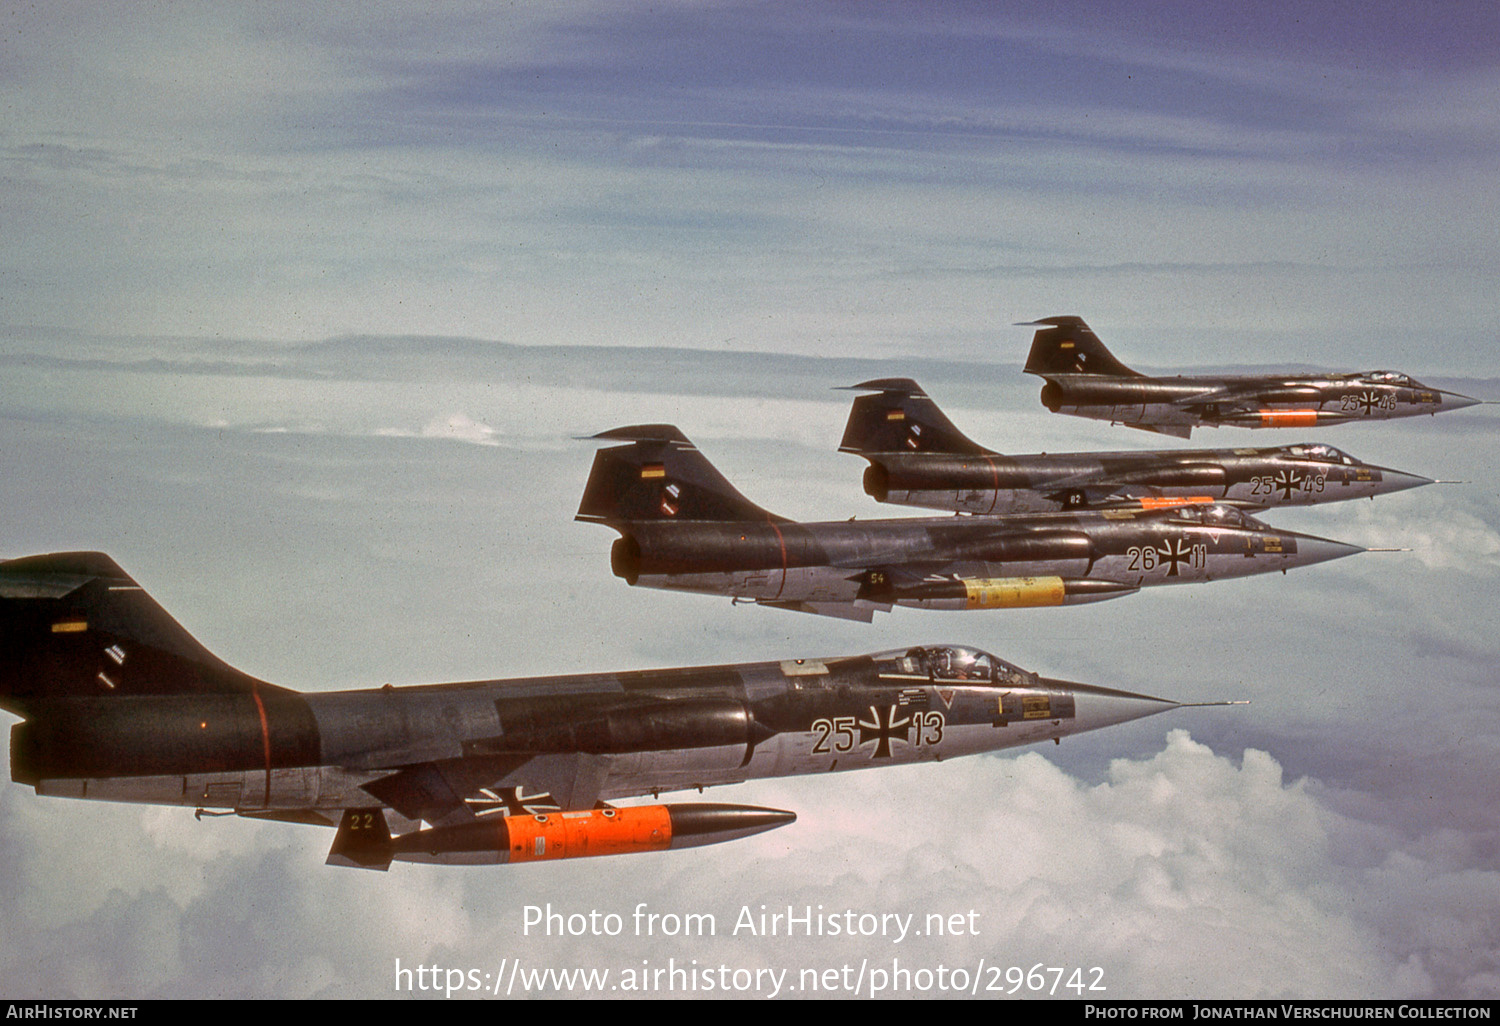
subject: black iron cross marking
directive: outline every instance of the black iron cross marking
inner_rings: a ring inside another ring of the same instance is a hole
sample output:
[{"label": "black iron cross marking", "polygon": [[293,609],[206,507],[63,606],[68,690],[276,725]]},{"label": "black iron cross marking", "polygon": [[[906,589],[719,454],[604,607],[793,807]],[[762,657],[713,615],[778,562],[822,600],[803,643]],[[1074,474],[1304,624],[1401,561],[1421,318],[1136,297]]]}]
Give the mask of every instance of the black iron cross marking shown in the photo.
[{"label": "black iron cross marking", "polygon": [[1189,561],[1192,546],[1184,539],[1173,540],[1169,539],[1163,547],[1157,550],[1163,563],[1168,565],[1166,576],[1179,576],[1178,564]]},{"label": "black iron cross marking", "polygon": [[870,708],[872,723],[868,723],[862,720],[857,723],[860,729],[859,746],[873,740],[877,743],[871,758],[891,758],[890,741],[891,737],[897,737],[904,742],[909,743],[910,718],[903,716],[899,721],[895,719],[897,710],[893,705],[882,709]]},{"label": "black iron cross marking", "polygon": [[1362,408],[1365,415],[1372,415],[1374,410],[1378,405],[1380,401],[1380,397],[1377,393],[1366,391],[1356,397],[1357,402]]},{"label": "black iron cross marking", "polygon": [[480,790],[478,796],[464,799],[469,807],[476,815],[503,810],[503,814],[510,816],[533,815],[539,812],[557,811],[561,808],[547,791],[531,794],[526,793],[524,787],[511,788],[484,788]]},{"label": "black iron cross marking", "polygon": [[1303,476],[1299,475],[1294,471],[1284,470],[1275,475],[1275,487],[1282,492],[1282,500],[1290,500],[1292,493],[1298,489],[1304,480]]}]

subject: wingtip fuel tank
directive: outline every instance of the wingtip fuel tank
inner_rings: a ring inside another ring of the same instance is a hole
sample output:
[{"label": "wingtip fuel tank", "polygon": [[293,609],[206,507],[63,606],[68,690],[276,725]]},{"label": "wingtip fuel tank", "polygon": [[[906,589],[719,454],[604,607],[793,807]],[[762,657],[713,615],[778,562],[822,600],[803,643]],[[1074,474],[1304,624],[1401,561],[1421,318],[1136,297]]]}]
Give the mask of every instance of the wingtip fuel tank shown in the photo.
[{"label": "wingtip fuel tank", "polygon": [[683,803],[513,815],[485,815],[463,824],[427,828],[392,837],[380,809],[351,809],[345,813],[326,863],[331,865],[384,870],[394,861],[457,865],[497,865],[676,850],[711,845],[752,836],[796,822],[794,812],[754,806],[700,803]]}]

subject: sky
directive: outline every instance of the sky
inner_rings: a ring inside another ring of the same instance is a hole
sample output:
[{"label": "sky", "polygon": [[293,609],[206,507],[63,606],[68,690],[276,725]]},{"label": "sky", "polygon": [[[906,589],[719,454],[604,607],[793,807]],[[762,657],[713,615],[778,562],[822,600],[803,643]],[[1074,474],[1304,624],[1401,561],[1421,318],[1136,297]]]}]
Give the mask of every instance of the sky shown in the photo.
[{"label": "sky", "polygon": [[[1250,706],[1176,711],[1040,749],[875,774],[747,783],[705,798],[796,809],[799,823],[752,840],[687,852],[489,869],[399,866],[384,875],[324,867],[327,831],[38,797],[16,784],[0,786],[0,990],[13,997],[398,997],[399,967],[637,970],[691,964],[764,972],[748,995],[781,971],[946,966],[1007,990],[1003,966],[1099,969],[1105,997],[1495,997],[1500,994],[1500,819],[1492,783],[1500,744],[1500,649],[1492,613],[1500,571],[1499,422],[1490,407],[1427,420],[1336,428],[1319,437],[1373,463],[1465,483],[1266,517],[1278,526],[1411,553],[1371,553],[1287,575],[1155,591],[1094,606],[961,615],[900,610],[866,625],[633,589],[608,574],[609,531],[572,521],[593,450],[577,438],[631,422],[675,422],[755,502],[799,520],[882,515],[859,488],[860,461],[835,451],[851,394],[832,389],[877,376],[916,377],[970,437],[1000,451],[1143,448],[1162,439],[1045,413],[1020,368],[1034,318],[1077,313],[1132,367],[1393,367],[1472,395],[1500,399],[1493,286],[1500,246],[1491,192],[1500,142],[1500,14],[1493,5],[1319,4],[1024,4],[60,5],[0,7],[0,558],[81,547],[106,550],[217,655],[264,679],[308,690],[871,652],[937,641],[973,645],[1048,675],[1193,701],[1251,700]],[[766,938],[731,932],[741,908],[973,917],[963,937]],[[638,907],[716,916],[717,936],[538,936],[524,928],[526,906],[629,915]],[[1202,430],[1194,445],[1273,444],[1302,438]]]}]

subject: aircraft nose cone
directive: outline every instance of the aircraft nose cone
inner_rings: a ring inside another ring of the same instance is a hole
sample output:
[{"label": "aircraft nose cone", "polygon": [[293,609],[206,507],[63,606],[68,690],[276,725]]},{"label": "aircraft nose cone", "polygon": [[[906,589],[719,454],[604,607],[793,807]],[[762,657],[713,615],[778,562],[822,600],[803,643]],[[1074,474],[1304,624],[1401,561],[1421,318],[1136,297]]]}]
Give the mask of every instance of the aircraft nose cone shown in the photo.
[{"label": "aircraft nose cone", "polygon": [[1441,392],[1441,411],[1459,410],[1482,404],[1482,400],[1456,393]]},{"label": "aircraft nose cone", "polygon": [[1333,540],[1304,535],[1299,535],[1297,541],[1296,566],[1304,566],[1341,558],[1366,551],[1363,547]]},{"label": "aircraft nose cone", "polygon": [[1377,490],[1381,494],[1387,494],[1435,483],[1433,479],[1390,469],[1381,468],[1381,481]]},{"label": "aircraft nose cone", "polygon": [[1049,690],[1067,691],[1073,695],[1075,706],[1075,712],[1072,731],[1084,731],[1126,722],[1179,707],[1177,702],[1142,694],[1067,681],[1044,679],[1040,683]]}]

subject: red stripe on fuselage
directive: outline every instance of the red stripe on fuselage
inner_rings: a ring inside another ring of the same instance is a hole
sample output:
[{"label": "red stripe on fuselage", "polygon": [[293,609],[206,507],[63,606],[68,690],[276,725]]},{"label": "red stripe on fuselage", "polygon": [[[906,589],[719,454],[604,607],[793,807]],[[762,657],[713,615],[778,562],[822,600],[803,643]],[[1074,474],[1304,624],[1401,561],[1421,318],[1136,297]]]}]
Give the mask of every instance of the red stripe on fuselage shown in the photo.
[{"label": "red stripe on fuselage", "polygon": [[779,599],[785,588],[787,565],[788,561],[787,550],[784,537],[774,521],[767,520],[768,523],[777,535],[780,548],[782,564],[782,580],[778,589],[777,595],[772,599]]},{"label": "red stripe on fuselage", "polygon": [[269,807],[270,803],[271,781],[271,756],[267,716],[256,686],[252,683],[251,689],[253,698],[257,708],[262,736],[266,778],[264,792],[264,806]]}]

